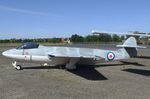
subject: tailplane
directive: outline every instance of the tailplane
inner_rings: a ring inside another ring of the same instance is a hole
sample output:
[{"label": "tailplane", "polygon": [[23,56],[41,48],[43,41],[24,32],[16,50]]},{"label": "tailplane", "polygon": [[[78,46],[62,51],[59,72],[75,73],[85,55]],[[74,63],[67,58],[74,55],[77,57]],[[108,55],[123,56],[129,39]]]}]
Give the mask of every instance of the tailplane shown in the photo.
[{"label": "tailplane", "polygon": [[117,45],[117,47],[119,47],[124,48],[130,57],[136,57],[137,55],[137,48],[147,48],[143,46],[138,46],[137,43],[136,39],[133,37],[131,37],[127,39],[123,44],[124,45]]}]

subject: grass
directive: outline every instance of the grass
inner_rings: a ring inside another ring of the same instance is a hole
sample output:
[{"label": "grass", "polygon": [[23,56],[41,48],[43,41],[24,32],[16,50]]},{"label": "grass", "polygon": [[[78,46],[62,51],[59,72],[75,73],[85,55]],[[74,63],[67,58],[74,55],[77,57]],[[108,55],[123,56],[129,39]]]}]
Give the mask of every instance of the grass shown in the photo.
[{"label": "grass", "polygon": [[15,46],[13,47],[21,45],[21,43],[0,43],[1,48],[2,47],[6,47],[4,46],[8,47],[6,46],[13,46],[11,47]]},{"label": "grass", "polygon": [[[22,43],[0,43],[0,47],[5,47],[9,46],[14,47],[22,45]],[[47,46],[58,45],[69,45],[65,43],[37,43],[39,44]]]}]

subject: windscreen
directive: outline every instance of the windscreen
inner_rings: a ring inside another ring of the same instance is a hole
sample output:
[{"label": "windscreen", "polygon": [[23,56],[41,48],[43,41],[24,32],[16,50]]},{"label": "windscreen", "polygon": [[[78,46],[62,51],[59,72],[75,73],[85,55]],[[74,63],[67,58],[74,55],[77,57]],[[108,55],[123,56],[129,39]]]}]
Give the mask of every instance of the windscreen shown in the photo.
[{"label": "windscreen", "polygon": [[17,47],[16,49],[32,49],[40,47],[38,46],[40,45],[32,42],[26,42],[28,43],[24,43],[23,45]]}]

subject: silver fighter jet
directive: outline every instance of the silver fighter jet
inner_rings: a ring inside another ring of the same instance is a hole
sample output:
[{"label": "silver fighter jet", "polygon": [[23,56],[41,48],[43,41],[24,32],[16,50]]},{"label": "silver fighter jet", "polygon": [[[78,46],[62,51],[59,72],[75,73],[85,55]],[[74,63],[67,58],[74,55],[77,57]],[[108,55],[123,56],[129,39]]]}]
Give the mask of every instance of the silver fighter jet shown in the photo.
[{"label": "silver fighter jet", "polygon": [[103,63],[101,62],[105,62],[117,60],[127,59],[131,57],[136,57],[137,55],[137,48],[144,48],[146,47],[138,46],[135,38],[134,37],[130,37],[122,44],[124,45],[117,45],[117,47],[121,47],[119,49],[115,51],[111,50],[94,49],[86,48],[65,47],[50,47],[44,46],[34,43],[31,42],[25,43],[22,45],[16,48],[8,50],[2,53],[2,55],[12,59],[15,61],[11,64],[18,70],[20,70],[22,69],[21,65],[17,64],[17,61],[25,61],[34,62],[50,66],[63,65],[65,65],[65,68],[70,70],[75,69],[76,69],[76,64],[97,65]]}]

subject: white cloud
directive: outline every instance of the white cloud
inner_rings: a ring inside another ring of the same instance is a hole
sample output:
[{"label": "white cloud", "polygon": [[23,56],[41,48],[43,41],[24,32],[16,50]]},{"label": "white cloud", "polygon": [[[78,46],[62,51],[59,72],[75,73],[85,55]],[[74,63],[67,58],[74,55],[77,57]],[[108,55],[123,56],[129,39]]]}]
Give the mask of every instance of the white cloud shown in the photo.
[{"label": "white cloud", "polygon": [[14,12],[23,13],[30,14],[43,15],[47,15],[47,13],[40,12],[29,10],[16,8],[7,6],[0,5],[0,9],[3,10],[11,11]]}]

